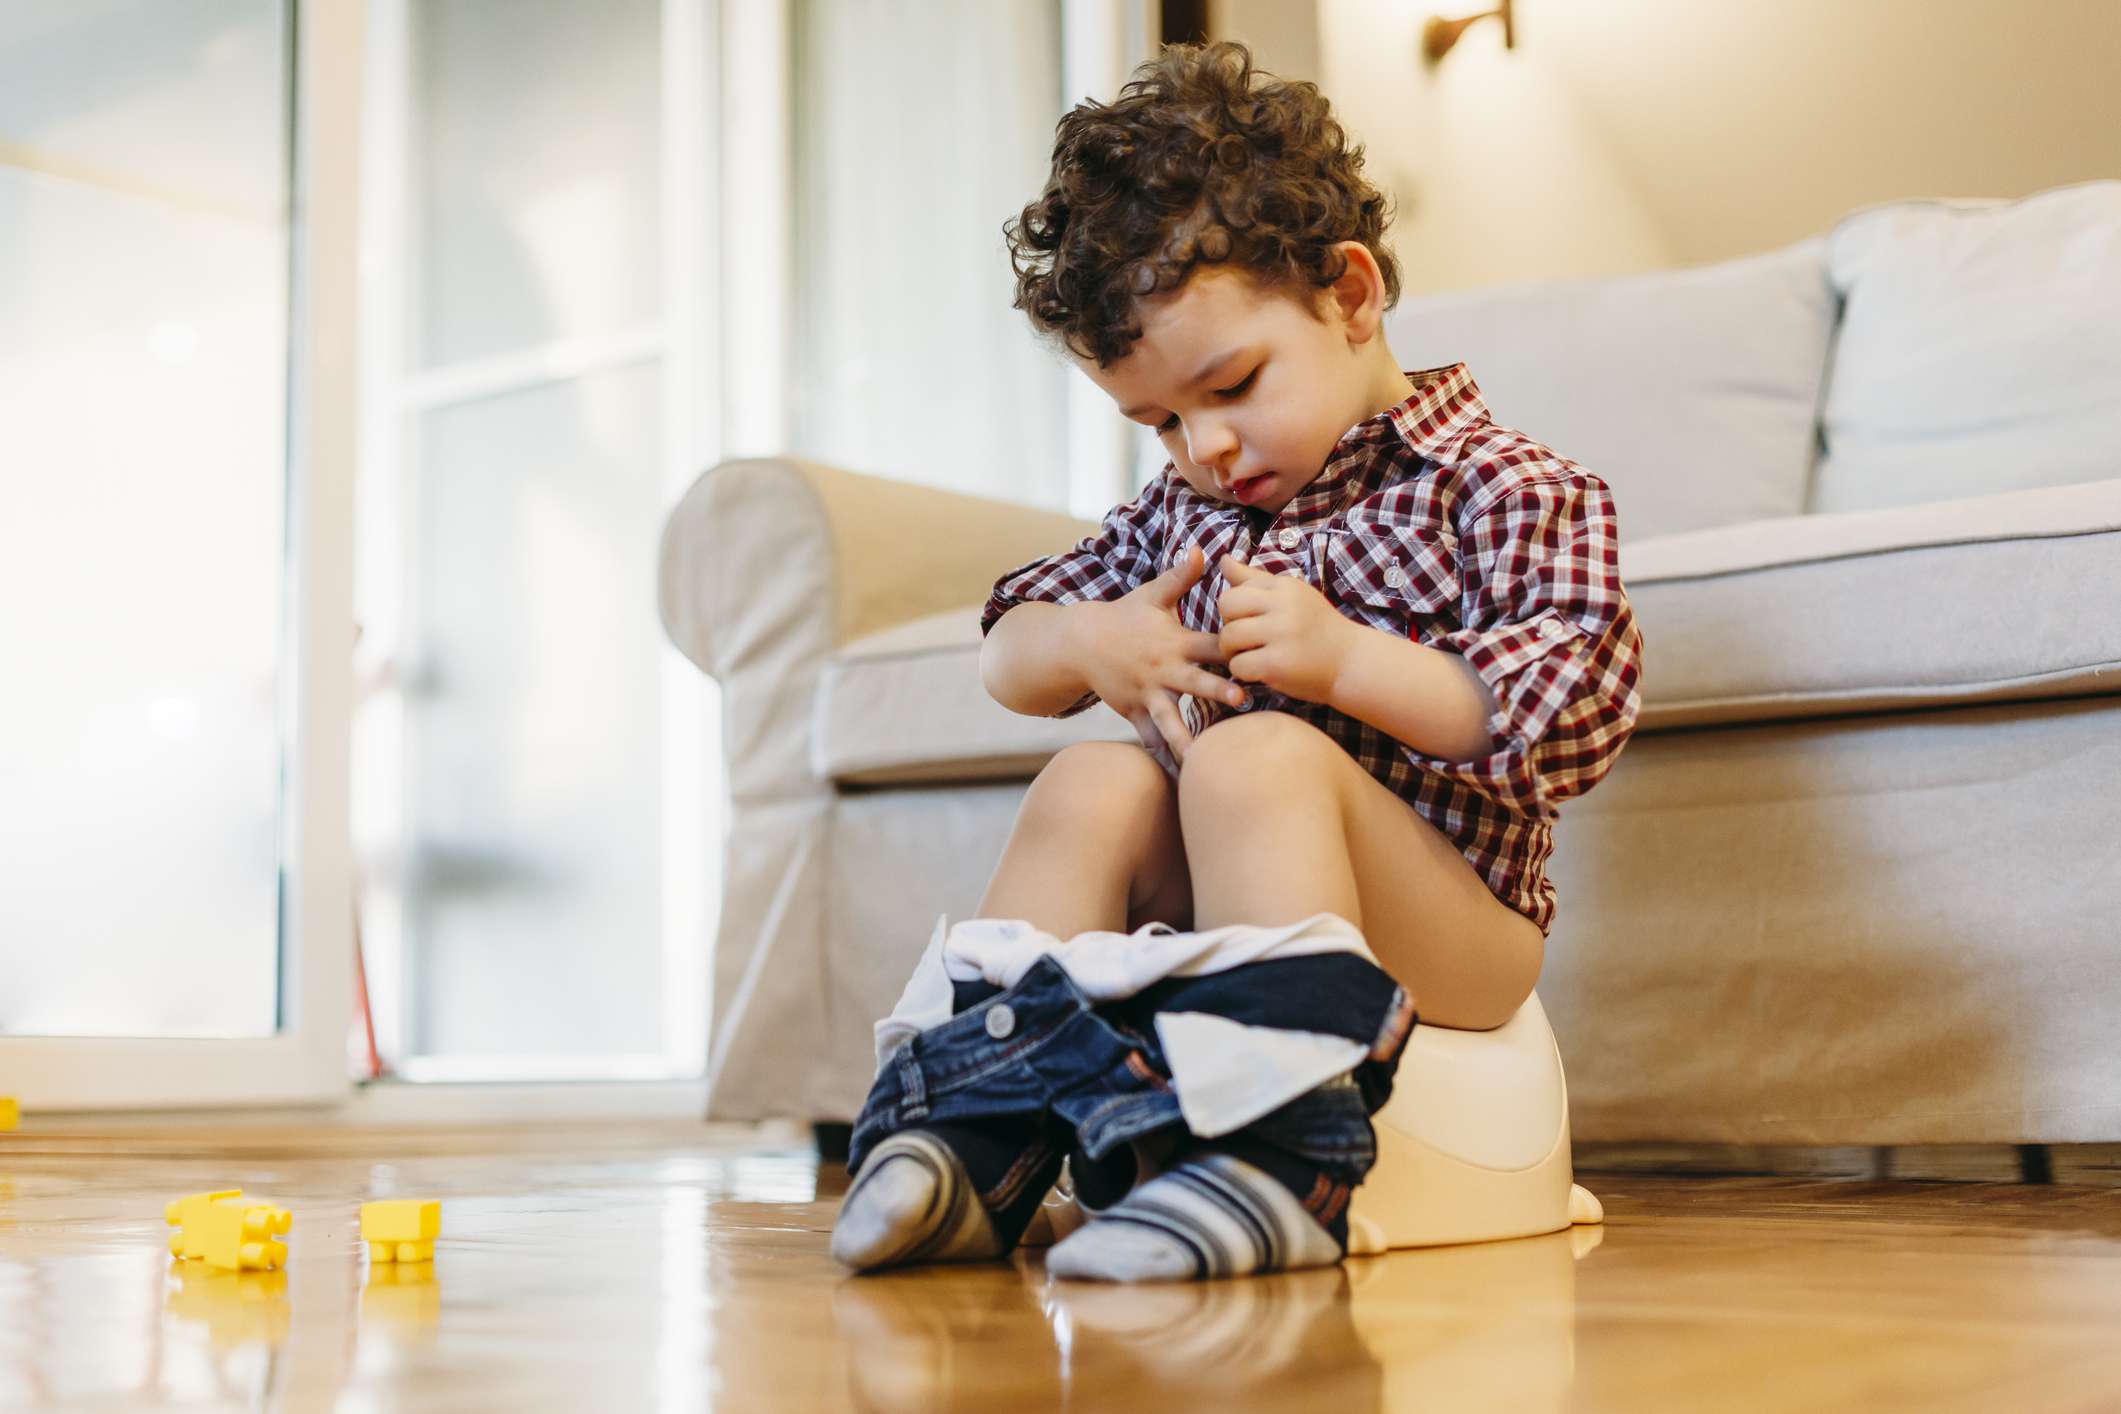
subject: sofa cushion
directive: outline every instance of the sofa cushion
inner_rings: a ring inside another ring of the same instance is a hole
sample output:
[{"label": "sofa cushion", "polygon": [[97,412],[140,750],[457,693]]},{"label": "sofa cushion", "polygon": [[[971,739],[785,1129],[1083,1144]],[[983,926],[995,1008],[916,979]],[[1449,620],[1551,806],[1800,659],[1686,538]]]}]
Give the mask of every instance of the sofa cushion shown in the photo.
[{"label": "sofa cushion", "polygon": [[2016,202],[1933,201],[1882,206],[1846,216],[1827,237],[1829,277],[1846,304],[1833,355],[1823,418],[1824,446],[1808,508],[1827,511],[1875,508],[2113,477],[2121,431],[2121,181],[2099,181],[2045,192]]},{"label": "sofa cushion", "polygon": [[1624,541],[1801,513],[1815,448],[1818,403],[1836,311],[1836,299],[1826,280],[1824,239],[1816,238],[1782,250],[1708,266],[1612,278],[1536,283],[1407,299],[1386,317],[1387,337],[1400,364],[1411,369],[1465,360],[1497,421],[1522,431],[1597,474],[1613,488]]},{"label": "sofa cushion", "polygon": [[[1779,519],[1634,543],[1622,550],[1622,569],[1645,641],[1642,730],[2121,691],[2121,478],[2107,481],[1903,508]],[[979,681],[978,607],[970,605],[857,640],[828,660],[816,703],[814,766],[843,785],[1026,778],[1063,746],[1080,740],[1135,740],[1131,726],[1103,708],[1064,720],[1016,716],[992,702]]]},{"label": "sofa cushion", "polygon": [[1030,777],[1063,746],[1089,740],[1136,741],[1134,729],[1114,712],[1101,707],[1064,719],[1023,716],[1003,708],[988,695],[980,679],[980,604],[917,619],[855,641],[829,659],[820,677],[813,734],[813,766],[820,776],[846,784],[941,783]]},{"label": "sofa cushion", "polygon": [[1882,510],[1795,517],[1623,546],[1622,571],[1645,638],[1642,728],[1779,719],[2121,691],[2121,478],[2099,482]]}]

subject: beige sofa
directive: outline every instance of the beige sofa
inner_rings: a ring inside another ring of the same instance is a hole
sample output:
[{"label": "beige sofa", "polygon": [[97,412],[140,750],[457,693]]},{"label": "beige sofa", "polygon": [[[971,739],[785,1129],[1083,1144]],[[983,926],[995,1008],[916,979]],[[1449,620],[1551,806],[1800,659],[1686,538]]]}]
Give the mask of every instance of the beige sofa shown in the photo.
[{"label": "beige sofa", "polygon": [[[2121,182],[2069,187],[2014,203],[1911,203],[1856,212],[1819,238],[1759,257],[1690,270],[1406,300],[1392,316],[1391,343],[1407,368],[1467,360],[1496,414],[1599,472],[1614,488],[1624,528],[1623,568],[1646,641],[1643,725],[1610,778],[1562,811],[1552,869],[1561,905],[1538,990],[1565,1057],[1577,1140],[1792,1145],[2116,1141],[2121,1125]],[[788,459],[715,466],[673,508],[662,545],[661,611],[672,640],[723,688],[730,810],[712,1001],[710,1112],[719,1117],[851,1118],[872,1074],[871,1022],[889,1008],[938,917],[972,912],[1030,776],[1065,743],[1132,734],[1103,708],[1066,721],[1011,716],[979,688],[977,610],[997,573],[1075,541],[1087,523]]]}]

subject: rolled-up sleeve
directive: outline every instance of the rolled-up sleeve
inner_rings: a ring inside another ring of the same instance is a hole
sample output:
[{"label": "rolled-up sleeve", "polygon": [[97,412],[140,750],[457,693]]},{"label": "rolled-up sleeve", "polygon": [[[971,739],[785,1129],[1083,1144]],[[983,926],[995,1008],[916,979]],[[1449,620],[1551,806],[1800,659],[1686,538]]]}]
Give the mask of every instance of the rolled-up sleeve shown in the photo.
[{"label": "rolled-up sleeve", "polygon": [[[1026,602],[1067,603],[1117,600],[1159,573],[1159,560],[1169,520],[1169,477],[1160,475],[1132,500],[1110,509],[1097,532],[1068,551],[1038,559],[1012,570],[996,581],[979,622],[983,638],[1009,609]],[[1097,694],[1086,693],[1056,716],[1071,717],[1098,703]]]},{"label": "rolled-up sleeve", "polygon": [[1493,693],[1497,706],[1487,725],[1498,749],[1489,756],[1457,763],[1408,752],[1422,769],[1452,778],[1528,818],[1552,818],[1560,802],[1587,791],[1608,772],[1639,718],[1640,637],[1619,573],[1617,522],[1610,491],[1599,478],[1572,465],[1515,482],[1461,526],[1462,629],[1434,636],[1428,645],[1459,654]]}]

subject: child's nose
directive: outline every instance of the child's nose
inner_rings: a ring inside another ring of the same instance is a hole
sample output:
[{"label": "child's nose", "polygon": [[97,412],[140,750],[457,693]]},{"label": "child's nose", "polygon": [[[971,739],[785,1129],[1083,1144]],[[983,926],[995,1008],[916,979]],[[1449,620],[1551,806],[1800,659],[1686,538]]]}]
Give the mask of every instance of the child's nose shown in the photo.
[{"label": "child's nose", "polygon": [[1237,444],[1234,432],[1225,424],[1211,421],[1188,430],[1189,443],[1188,455],[1195,465],[1223,474],[1234,462]]}]

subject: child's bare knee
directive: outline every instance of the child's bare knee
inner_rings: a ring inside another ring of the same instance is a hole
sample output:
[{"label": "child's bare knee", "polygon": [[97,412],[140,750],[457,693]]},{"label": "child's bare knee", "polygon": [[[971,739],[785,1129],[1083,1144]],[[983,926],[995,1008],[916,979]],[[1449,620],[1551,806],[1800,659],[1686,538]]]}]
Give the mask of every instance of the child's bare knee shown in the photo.
[{"label": "child's bare knee", "polygon": [[1087,742],[1064,747],[1036,777],[1025,800],[1022,812],[1044,815],[1063,825],[1153,817],[1168,806],[1172,787],[1162,767],[1139,745],[1115,742]]},{"label": "child's bare knee", "polygon": [[1308,722],[1285,713],[1262,711],[1221,720],[1202,732],[1185,755],[1180,774],[1180,789],[1185,796],[1211,796],[1221,801],[1231,796],[1284,795],[1294,782],[1311,778],[1321,745],[1336,753],[1340,749]]}]

